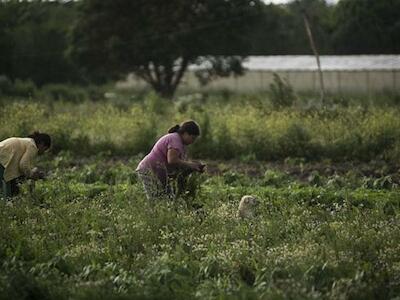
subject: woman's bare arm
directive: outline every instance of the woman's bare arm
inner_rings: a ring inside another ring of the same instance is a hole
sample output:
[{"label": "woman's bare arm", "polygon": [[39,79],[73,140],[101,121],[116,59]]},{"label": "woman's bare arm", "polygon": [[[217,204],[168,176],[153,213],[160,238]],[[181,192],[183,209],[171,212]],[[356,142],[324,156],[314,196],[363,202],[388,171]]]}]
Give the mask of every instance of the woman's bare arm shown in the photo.
[{"label": "woman's bare arm", "polygon": [[168,164],[172,165],[179,166],[187,167],[196,171],[201,171],[201,164],[193,162],[187,161],[185,161],[179,158],[179,154],[177,150],[173,149],[168,149],[167,156],[167,160]]}]

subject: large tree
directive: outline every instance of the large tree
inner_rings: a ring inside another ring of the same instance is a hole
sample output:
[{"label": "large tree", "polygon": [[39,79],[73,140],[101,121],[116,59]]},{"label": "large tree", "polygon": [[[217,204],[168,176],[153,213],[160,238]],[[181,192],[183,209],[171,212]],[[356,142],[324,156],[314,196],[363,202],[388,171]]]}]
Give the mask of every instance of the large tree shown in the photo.
[{"label": "large tree", "polygon": [[147,82],[159,94],[165,97],[172,97],[189,65],[204,57],[213,56],[247,55],[250,49],[249,32],[253,27],[254,22],[261,17],[260,8],[264,3],[257,0],[136,0],[84,0],[81,4],[81,15],[73,33],[71,54],[79,65],[85,68],[87,74],[98,80],[120,77],[132,72]]}]

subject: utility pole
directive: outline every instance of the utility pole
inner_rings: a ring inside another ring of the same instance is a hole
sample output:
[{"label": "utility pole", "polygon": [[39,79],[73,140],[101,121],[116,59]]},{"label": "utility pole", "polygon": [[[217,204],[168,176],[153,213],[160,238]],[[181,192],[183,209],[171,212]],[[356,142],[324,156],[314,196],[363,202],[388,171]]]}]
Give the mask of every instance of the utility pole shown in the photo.
[{"label": "utility pole", "polygon": [[303,13],[303,16],[306,30],[309,40],[311,48],[316,58],[318,69],[319,78],[320,84],[320,98],[322,105],[325,105],[325,90],[323,77],[323,73],[321,67],[319,55],[313,37],[310,25],[306,13]]}]

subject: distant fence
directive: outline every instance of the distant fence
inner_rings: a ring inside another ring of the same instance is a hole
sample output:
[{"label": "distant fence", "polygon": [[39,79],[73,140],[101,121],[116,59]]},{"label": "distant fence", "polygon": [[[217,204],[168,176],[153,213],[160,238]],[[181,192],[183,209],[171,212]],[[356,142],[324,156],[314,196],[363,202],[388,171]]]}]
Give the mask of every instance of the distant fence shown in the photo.
[{"label": "distant fence", "polygon": [[[295,91],[304,92],[316,92],[319,88],[319,84],[318,73],[314,71],[258,71],[252,70],[246,72],[244,76],[235,77],[221,78],[213,81],[205,86],[201,86],[199,82],[192,71],[188,71],[184,77],[180,87],[182,89],[188,89],[200,91],[204,89],[211,90],[229,90],[237,92],[253,92],[266,91],[270,89],[270,85],[273,81],[273,74],[275,73],[284,78],[291,84]],[[370,71],[323,71],[325,87],[327,91],[334,93],[353,93],[372,94],[386,92],[391,92],[400,93],[400,70],[374,70]],[[127,81],[119,84],[119,86],[142,87],[146,86],[144,82],[131,75]]]}]

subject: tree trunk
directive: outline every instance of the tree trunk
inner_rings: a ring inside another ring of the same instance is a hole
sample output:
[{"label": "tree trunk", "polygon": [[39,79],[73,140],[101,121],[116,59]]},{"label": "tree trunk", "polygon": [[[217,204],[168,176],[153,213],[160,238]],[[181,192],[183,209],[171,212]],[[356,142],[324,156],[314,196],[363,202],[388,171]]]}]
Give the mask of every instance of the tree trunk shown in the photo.
[{"label": "tree trunk", "polygon": [[142,67],[135,72],[135,74],[148,83],[157,94],[161,97],[167,99],[172,99],[175,93],[177,88],[181,81],[185,72],[186,72],[189,62],[188,58],[181,58],[177,69],[174,69],[174,61],[171,61],[162,63],[150,62],[149,64]]},{"label": "tree trunk", "polygon": [[161,85],[155,92],[161,97],[165,99],[172,100],[175,93],[175,89],[174,91],[171,85]]}]

